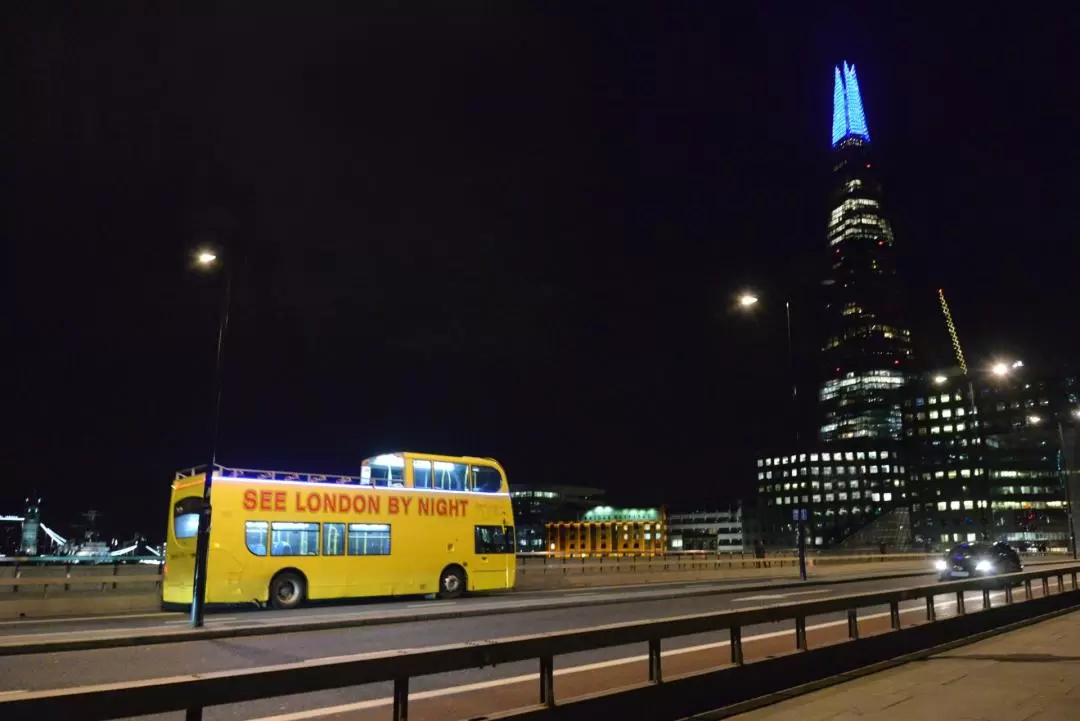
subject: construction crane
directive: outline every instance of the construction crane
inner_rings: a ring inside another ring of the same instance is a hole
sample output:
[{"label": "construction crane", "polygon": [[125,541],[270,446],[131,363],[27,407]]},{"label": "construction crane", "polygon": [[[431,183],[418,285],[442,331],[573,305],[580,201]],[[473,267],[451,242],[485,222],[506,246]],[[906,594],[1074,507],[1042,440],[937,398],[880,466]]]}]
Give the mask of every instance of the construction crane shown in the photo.
[{"label": "construction crane", "polygon": [[948,333],[960,368],[965,375],[969,372],[953,318],[943,290],[939,288],[939,299],[946,323]]}]

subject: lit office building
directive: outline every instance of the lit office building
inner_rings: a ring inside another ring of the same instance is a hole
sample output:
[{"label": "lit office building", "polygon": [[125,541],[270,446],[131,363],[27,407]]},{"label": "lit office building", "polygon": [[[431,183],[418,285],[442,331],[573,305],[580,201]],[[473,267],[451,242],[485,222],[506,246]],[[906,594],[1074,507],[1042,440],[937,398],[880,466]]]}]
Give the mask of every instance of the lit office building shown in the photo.
[{"label": "lit office building", "polygon": [[894,448],[837,450],[835,444],[820,444],[817,451],[778,456],[769,456],[757,459],[759,502],[773,521],[774,529],[766,529],[765,545],[791,545],[795,527],[795,517],[805,509],[808,528],[807,545],[820,546],[835,545],[898,503],[904,496],[906,466]]},{"label": "lit office building", "polygon": [[1033,374],[1020,363],[1001,363],[984,372],[968,374],[943,372],[928,374],[912,387],[904,409],[912,466],[909,477],[912,524],[916,544],[932,547],[973,540],[1003,540],[1019,546],[1063,547],[1069,544],[1069,499],[1075,497],[1077,459],[1076,438],[1080,415],[1080,383],[1074,374],[1051,376]]},{"label": "lit office building", "polygon": [[673,513],[668,516],[668,546],[671,551],[713,551],[721,553],[740,553],[744,550],[741,508],[707,512]]}]

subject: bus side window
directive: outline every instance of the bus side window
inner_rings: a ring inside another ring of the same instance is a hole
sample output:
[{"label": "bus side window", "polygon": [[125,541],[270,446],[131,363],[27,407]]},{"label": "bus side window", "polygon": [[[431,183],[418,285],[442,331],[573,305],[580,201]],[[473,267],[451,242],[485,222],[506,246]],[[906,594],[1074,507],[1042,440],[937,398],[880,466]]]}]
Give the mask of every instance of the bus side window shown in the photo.
[{"label": "bus side window", "polygon": [[413,488],[432,488],[433,477],[431,461],[425,460],[413,459]]},{"label": "bus side window", "polygon": [[512,527],[494,526],[475,526],[475,554],[510,554],[515,552],[514,545],[514,535]]},{"label": "bus side window", "polygon": [[247,521],[245,524],[245,540],[247,549],[254,555],[259,556],[267,556],[267,537],[269,524],[264,521]]},{"label": "bus side window", "polygon": [[434,487],[440,490],[455,491],[465,491],[468,466],[464,464],[436,461],[435,460],[434,465],[436,480]]},{"label": "bus side window", "polygon": [[345,555],[345,525],[341,523],[325,523],[323,526],[323,555],[332,556],[340,556]]},{"label": "bus side window", "polygon": [[501,490],[502,482],[501,476],[498,470],[489,466],[477,466],[472,466],[473,489],[478,492],[487,493],[497,493]]},{"label": "bus side window", "polygon": [[374,486],[379,487],[399,487],[403,486],[404,478],[404,466],[380,465],[372,465],[371,470],[370,479]]},{"label": "bus side window", "polygon": [[271,556],[280,556],[318,555],[319,523],[293,522],[273,522],[271,528]]},{"label": "bus side window", "polygon": [[387,524],[374,524],[355,523],[349,524],[348,545],[348,552],[350,556],[358,556],[389,555],[391,546],[391,527]]}]

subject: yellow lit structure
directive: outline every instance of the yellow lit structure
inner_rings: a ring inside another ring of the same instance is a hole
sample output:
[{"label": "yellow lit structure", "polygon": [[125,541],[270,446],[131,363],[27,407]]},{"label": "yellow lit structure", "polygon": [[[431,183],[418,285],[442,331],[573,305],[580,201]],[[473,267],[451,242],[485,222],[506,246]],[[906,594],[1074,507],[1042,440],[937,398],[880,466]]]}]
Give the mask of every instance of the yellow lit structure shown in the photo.
[{"label": "yellow lit structure", "polygon": [[556,522],[546,524],[547,550],[550,554],[561,556],[610,556],[661,555],[666,552],[668,530],[667,513],[664,508],[640,509],[615,509],[604,505],[585,512],[583,520],[571,522]]}]

